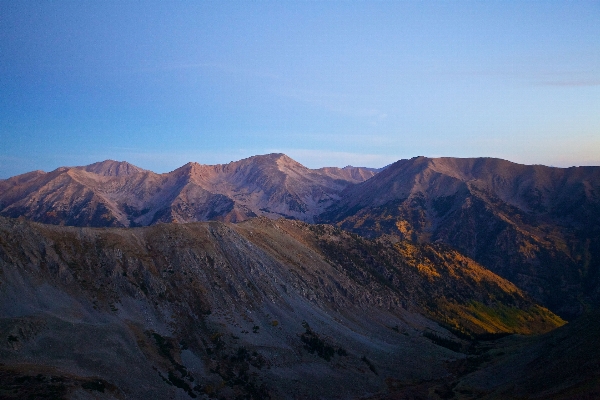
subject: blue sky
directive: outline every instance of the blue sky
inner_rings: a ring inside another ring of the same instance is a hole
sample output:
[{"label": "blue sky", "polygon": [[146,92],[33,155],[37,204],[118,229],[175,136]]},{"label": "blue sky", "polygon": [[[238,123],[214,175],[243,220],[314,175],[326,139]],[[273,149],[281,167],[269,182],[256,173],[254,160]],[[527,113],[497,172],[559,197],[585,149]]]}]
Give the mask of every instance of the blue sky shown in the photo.
[{"label": "blue sky", "polygon": [[357,165],[380,167],[399,159],[417,156],[498,157],[522,163],[560,166],[600,165],[600,2],[500,1],[429,2],[371,1],[219,2],[0,1],[0,179],[39,168],[48,171],[64,165],[83,165],[106,159],[124,160],[157,172],[166,172],[191,161],[208,164],[223,163],[258,154],[283,152],[309,167]]}]

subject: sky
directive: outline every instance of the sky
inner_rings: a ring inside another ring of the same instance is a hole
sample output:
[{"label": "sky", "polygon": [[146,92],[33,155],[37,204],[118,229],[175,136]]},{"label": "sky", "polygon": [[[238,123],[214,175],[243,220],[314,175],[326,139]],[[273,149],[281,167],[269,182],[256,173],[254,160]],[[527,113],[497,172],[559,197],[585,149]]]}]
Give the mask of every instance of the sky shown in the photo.
[{"label": "sky", "polygon": [[574,1],[424,1],[0,1],[0,179],[38,169],[50,171],[61,166],[85,165],[106,159],[123,160],[156,172],[168,172],[192,160],[204,164],[225,163],[259,154],[283,152],[310,168],[348,165],[378,167],[413,156],[498,157],[521,163],[559,166],[600,165],[600,2]]}]

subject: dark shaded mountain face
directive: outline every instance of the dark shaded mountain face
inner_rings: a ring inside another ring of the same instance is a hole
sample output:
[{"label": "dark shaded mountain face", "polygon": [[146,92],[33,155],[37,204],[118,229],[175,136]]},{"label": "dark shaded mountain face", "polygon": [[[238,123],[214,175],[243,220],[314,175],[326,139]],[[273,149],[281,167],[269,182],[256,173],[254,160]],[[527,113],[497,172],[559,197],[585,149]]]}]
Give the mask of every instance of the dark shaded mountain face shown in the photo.
[{"label": "dark shaded mountain face", "polygon": [[[508,337],[480,348],[479,360],[482,364],[477,371],[459,379],[452,391],[460,397],[467,398],[524,399],[600,399],[600,374],[598,368],[600,357],[600,348],[597,341],[600,333],[600,312],[595,310],[585,313],[573,322],[547,334],[535,337]],[[456,365],[463,367],[460,362]]]},{"label": "dark shaded mountain face", "polygon": [[439,158],[434,159],[420,157],[396,162],[367,181],[348,188],[342,193],[342,199],[320,215],[319,219],[368,237],[391,234],[418,242],[442,242],[448,244],[501,276],[506,278],[564,317],[571,318],[580,314],[587,304],[599,305],[600,301],[600,167],[557,168],[521,165],[502,160],[486,158],[470,159]]},{"label": "dark shaded mountain face", "polygon": [[339,199],[339,193],[350,185],[363,181],[375,175],[376,170],[358,167],[309,169],[282,154],[268,154],[222,165],[204,165],[190,163],[170,173],[158,174],[144,170],[125,162],[106,161],[82,167],[63,167],[49,173],[37,171],[0,181],[0,215],[11,217],[24,216],[34,221],[60,225],[106,227],[146,226],[162,222],[186,222],[216,220],[237,222],[260,215],[276,218],[284,217],[313,222],[315,216]]},{"label": "dark shaded mountain face", "polygon": [[514,335],[495,340],[473,342],[466,357],[448,362],[447,367],[450,372],[445,378],[416,382],[407,385],[405,382],[389,379],[389,392],[366,397],[371,400],[430,399],[496,400],[515,399],[574,400],[600,398],[600,374],[598,370],[598,363],[600,359],[600,347],[597,342],[600,331],[600,311],[594,310],[585,313],[574,321],[547,334],[535,336],[524,336]]},{"label": "dark shaded mountain face", "polygon": [[542,333],[561,326],[564,322],[510,283],[443,244],[416,244],[386,236],[372,241],[327,225],[310,225],[298,221],[257,218],[236,225],[219,222],[157,225],[143,228],[80,228],[38,224],[22,219],[0,219],[0,398],[23,398],[52,394],[56,397],[147,398],[353,398],[374,394],[391,395],[401,388],[446,383],[464,375],[456,365],[470,360],[474,341],[505,333]]}]

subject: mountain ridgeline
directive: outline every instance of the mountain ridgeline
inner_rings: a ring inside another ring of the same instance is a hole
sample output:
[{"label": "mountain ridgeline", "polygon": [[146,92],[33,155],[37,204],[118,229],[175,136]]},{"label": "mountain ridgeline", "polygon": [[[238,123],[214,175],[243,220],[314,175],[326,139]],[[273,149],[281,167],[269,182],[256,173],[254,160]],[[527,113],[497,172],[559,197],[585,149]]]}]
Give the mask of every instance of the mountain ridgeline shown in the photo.
[{"label": "mountain ridgeline", "polygon": [[189,163],[169,173],[159,174],[136,167],[126,162],[106,161],[82,167],[63,167],[48,173],[37,171],[0,181],[0,214],[9,217],[24,216],[34,221],[60,225],[106,227],[149,226],[157,223],[186,222],[215,220],[238,222],[257,216],[293,218],[313,223],[315,216],[340,199],[340,193],[350,185],[363,181],[375,175],[376,170],[365,168],[326,168],[311,170],[282,154],[261,155],[223,165],[204,165]]},{"label": "mountain ridgeline", "polygon": [[211,398],[220,399],[331,398],[400,399],[593,398],[600,395],[599,356],[596,340],[600,305],[600,167],[557,168],[521,165],[498,159],[415,158],[399,161],[381,169],[354,167],[309,169],[282,154],[269,154],[220,165],[187,164],[169,173],[157,174],[124,162],[106,161],[79,167],[63,167],[48,173],[39,170],[0,181],[0,398]]},{"label": "mountain ridgeline", "polygon": [[372,241],[327,225],[310,225],[299,221],[273,220],[263,217],[236,224],[217,222],[159,225],[135,229],[62,227],[0,217],[0,336],[0,396],[33,397],[52,391],[68,397],[95,388],[111,398],[280,398],[355,397],[384,390],[388,381],[428,382],[442,385],[460,375],[446,360],[464,360],[474,340],[510,333],[541,334],[565,323],[509,282],[441,244],[414,244],[385,237]]},{"label": "mountain ridgeline", "polygon": [[342,195],[342,199],[318,218],[370,238],[386,233],[419,242],[442,242],[450,245],[499,275],[508,279],[565,318],[575,317],[591,304],[597,305],[600,301],[600,167],[555,168],[537,165],[531,166],[521,165],[503,160],[486,158],[470,159],[442,158],[432,159],[419,157],[398,161],[368,181],[348,188]]},{"label": "mountain ridgeline", "polygon": [[106,161],[83,167],[63,168],[47,173],[37,171],[0,181],[0,216],[25,217],[33,221],[61,225],[104,227],[148,226],[158,223],[208,221],[238,222],[259,216],[326,223],[372,238],[387,234],[420,243],[442,242],[447,244],[526,291],[537,300],[565,318],[573,318],[585,310],[587,306],[600,303],[600,167],[555,168],[537,165],[529,166],[491,158],[474,158],[470,159],[418,157],[399,161],[381,170],[355,167],[309,169],[282,154],[270,154],[221,165],[201,165],[193,162],[167,174],[156,174],[124,162]]}]

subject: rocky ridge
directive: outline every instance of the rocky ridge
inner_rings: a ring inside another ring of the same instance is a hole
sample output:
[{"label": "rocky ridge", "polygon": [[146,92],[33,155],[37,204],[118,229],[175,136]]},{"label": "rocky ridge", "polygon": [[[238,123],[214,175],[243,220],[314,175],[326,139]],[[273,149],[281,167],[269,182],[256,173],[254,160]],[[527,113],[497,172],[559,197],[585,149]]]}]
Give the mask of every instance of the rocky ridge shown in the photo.
[{"label": "rocky ridge", "polygon": [[339,193],[349,186],[369,178],[377,172],[373,169],[352,167],[311,170],[282,154],[271,154],[218,165],[205,165],[189,163],[169,173],[159,174],[139,168],[128,163],[109,160],[82,167],[62,167],[48,173],[37,171],[0,181],[0,215],[11,217],[23,216],[39,222],[61,225],[82,226],[111,226],[120,227],[152,225],[161,222],[186,222],[216,220],[235,222],[262,215],[273,218],[286,217],[312,222],[317,215],[339,198]]},{"label": "rocky ridge", "polygon": [[25,220],[0,218],[0,333],[4,339],[0,351],[0,395],[22,397],[51,392],[72,397],[94,394],[106,398],[151,397],[170,398],[275,398],[354,397],[393,391],[389,384],[444,381],[454,373],[447,362],[466,358],[473,340],[495,334],[547,332],[565,322],[537,304],[515,286],[443,245],[419,245],[384,236],[375,242],[327,225],[314,225],[288,220],[252,219],[236,225],[219,222],[157,225],[143,228],[79,228],[37,224]]},{"label": "rocky ridge", "polygon": [[600,304],[600,167],[555,168],[536,165],[532,166],[516,164],[503,160],[487,158],[466,159],[417,157],[409,160],[400,160],[367,181],[348,188],[342,194],[342,199],[320,215],[319,219],[368,237],[391,234],[420,243],[441,242],[448,244],[492,271],[506,278],[564,317],[572,318],[578,315],[588,306]]}]

